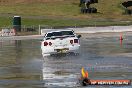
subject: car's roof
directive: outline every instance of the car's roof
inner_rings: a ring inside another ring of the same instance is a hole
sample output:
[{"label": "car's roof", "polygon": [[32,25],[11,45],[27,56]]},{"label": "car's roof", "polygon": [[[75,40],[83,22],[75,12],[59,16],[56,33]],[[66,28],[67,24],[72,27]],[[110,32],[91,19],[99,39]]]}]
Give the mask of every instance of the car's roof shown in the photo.
[{"label": "car's roof", "polygon": [[67,31],[74,31],[72,30],[55,30],[47,32],[48,33],[56,32]]}]

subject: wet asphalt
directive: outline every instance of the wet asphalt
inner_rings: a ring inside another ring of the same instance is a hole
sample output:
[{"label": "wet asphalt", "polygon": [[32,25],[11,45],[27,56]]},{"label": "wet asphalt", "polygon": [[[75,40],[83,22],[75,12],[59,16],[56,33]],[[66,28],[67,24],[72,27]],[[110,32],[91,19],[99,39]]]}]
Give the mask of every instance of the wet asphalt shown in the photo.
[{"label": "wet asphalt", "polygon": [[[81,46],[78,54],[71,53],[65,54],[60,54],[44,57],[43,58],[41,54],[40,41],[41,39],[16,40],[1,40],[0,43],[0,88],[47,88],[45,87],[51,88],[74,87],[78,87],[78,88],[82,87],[78,82],[79,77],[80,78],[81,73],[81,68],[84,67],[89,73],[89,78],[92,79],[128,79],[132,80],[132,38],[131,34],[127,35],[125,32],[123,36],[124,39],[121,44],[119,39],[120,35],[120,33],[108,33],[102,34],[103,33],[98,33],[96,34],[88,34],[82,35],[82,37],[80,41]],[[113,88],[113,86],[87,86],[89,87],[84,87],[87,88]],[[123,86],[123,88],[131,88],[132,86],[130,85],[128,86]],[[114,86],[115,88],[118,86]]]}]

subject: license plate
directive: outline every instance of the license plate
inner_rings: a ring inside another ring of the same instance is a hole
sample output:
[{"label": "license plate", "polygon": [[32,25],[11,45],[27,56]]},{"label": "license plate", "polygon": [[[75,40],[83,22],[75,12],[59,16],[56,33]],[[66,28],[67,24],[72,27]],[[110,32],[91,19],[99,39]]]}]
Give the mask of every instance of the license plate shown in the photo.
[{"label": "license plate", "polygon": [[63,48],[65,49],[56,49],[57,52],[63,53],[67,51],[68,50],[70,49],[67,48]]}]

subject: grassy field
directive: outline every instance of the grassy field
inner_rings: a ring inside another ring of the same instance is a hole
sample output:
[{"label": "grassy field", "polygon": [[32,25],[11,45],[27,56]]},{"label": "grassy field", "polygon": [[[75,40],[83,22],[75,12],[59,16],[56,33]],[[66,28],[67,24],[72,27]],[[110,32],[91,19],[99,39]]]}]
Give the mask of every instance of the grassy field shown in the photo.
[{"label": "grassy field", "polygon": [[13,1],[11,4],[11,0],[6,1],[8,2],[1,3],[0,8],[0,27],[11,25],[12,25],[12,18],[14,15],[18,15],[22,17],[22,25],[37,25],[42,24],[40,25],[58,26],[96,26],[115,25],[130,25],[132,22],[132,17],[129,15],[123,15],[124,9],[121,4],[124,0],[99,0],[99,2],[100,3],[91,5],[95,7],[98,9],[98,13],[96,14],[82,14],[80,13],[79,0],[52,0],[52,2],[49,0],[14,0],[14,4]]}]

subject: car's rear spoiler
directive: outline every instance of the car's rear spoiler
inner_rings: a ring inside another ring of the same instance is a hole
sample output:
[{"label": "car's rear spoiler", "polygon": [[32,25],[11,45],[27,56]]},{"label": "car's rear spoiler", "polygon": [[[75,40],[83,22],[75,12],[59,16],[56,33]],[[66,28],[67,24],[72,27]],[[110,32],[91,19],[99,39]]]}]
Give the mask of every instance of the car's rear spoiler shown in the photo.
[{"label": "car's rear spoiler", "polygon": [[48,32],[57,31],[68,30],[66,31],[71,31],[75,32],[73,30],[69,29],[41,29],[41,33],[39,34],[44,35]]},{"label": "car's rear spoiler", "polygon": [[65,36],[58,36],[46,37],[46,40],[52,39],[53,40],[58,38],[63,39],[69,37],[75,37],[75,35],[67,35]]}]

